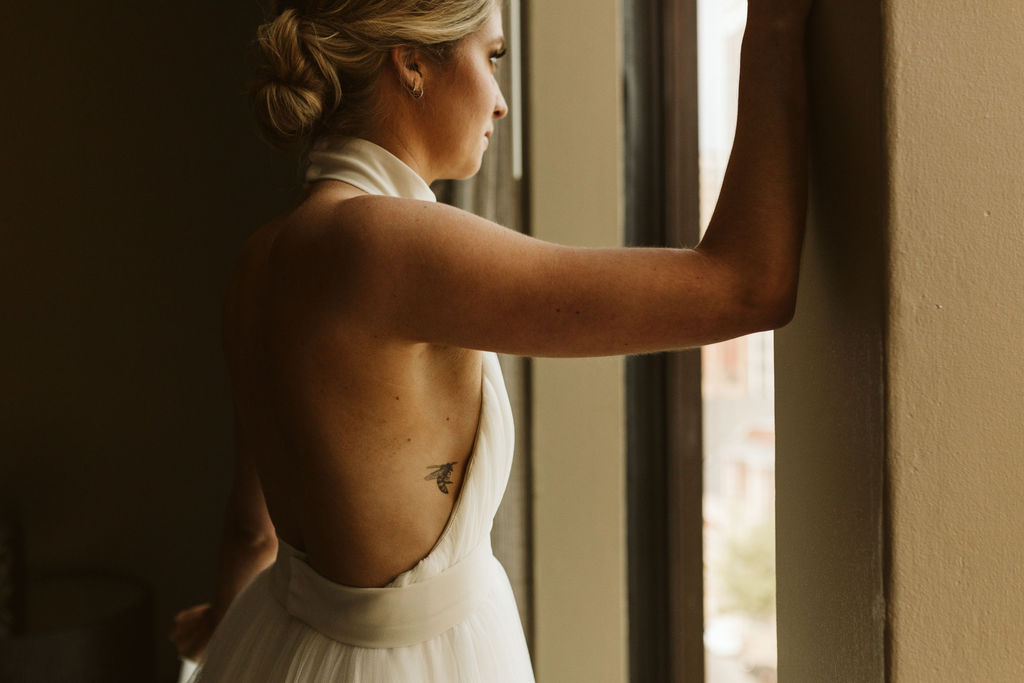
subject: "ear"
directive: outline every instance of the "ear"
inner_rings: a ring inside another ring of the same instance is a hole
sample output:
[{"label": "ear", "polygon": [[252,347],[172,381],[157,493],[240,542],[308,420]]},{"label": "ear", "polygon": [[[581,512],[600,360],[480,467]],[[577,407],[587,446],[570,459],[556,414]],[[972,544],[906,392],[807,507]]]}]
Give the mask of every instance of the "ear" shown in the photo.
[{"label": "ear", "polygon": [[422,89],[423,81],[422,67],[423,63],[421,56],[415,48],[406,46],[392,48],[391,53],[391,60],[399,79],[399,84],[408,90]]}]

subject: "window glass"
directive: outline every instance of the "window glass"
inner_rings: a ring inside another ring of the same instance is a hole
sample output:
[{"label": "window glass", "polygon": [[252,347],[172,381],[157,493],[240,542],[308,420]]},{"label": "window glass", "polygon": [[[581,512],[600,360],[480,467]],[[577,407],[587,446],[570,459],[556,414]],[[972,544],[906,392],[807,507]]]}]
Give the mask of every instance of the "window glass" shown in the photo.
[{"label": "window glass", "polygon": [[[772,334],[768,331],[703,348],[704,473],[705,667],[707,683],[768,683],[776,680],[774,493],[774,379]],[[740,48],[746,15],[746,0],[698,0],[698,37],[701,224],[704,231],[713,211],[728,159],[735,127]]]}]

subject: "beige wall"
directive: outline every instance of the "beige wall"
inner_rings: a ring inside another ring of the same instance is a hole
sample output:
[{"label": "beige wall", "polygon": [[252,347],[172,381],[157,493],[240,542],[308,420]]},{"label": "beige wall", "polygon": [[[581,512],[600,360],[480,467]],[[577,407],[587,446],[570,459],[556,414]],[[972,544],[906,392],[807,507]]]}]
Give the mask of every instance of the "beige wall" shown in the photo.
[{"label": "beige wall", "polygon": [[1024,425],[1024,367],[1019,340],[1024,324],[1024,7],[1018,0],[977,3],[892,0],[882,12],[855,0],[818,3],[812,36],[813,170],[811,217],[798,312],[793,324],[777,335],[779,663],[782,681],[1023,681],[1020,548],[1024,545]]},{"label": "beige wall", "polygon": [[1024,5],[1018,0],[987,0],[983,3],[898,0],[888,3],[887,107],[892,180],[889,336],[889,416],[892,558],[891,597],[893,680],[1024,681],[1022,598],[1024,587],[1024,355],[1021,340],[1024,330]]},{"label": "beige wall", "polygon": [[[581,360],[537,359],[533,364],[533,438],[535,590],[535,666],[539,683],[627,680],[625,499],[624,360],[617,357]],[[528,21],[529,153],[532,233],[540,238],[566,244],[609,246],[622,245],[622,180],[619,2],[570,1],[530,3]]]}]

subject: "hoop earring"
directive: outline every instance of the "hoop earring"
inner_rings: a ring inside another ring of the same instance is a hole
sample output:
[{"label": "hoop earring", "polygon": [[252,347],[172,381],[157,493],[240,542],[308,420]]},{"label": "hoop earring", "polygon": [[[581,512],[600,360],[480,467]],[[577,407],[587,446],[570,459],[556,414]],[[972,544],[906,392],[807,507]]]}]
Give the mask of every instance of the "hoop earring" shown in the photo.
[{"label": "hoop earring", "polygon": [[423,95],[423,87],[421,82],[415,86],[411,86],[407,84],[406,87],[413,99],[420,99]]}]

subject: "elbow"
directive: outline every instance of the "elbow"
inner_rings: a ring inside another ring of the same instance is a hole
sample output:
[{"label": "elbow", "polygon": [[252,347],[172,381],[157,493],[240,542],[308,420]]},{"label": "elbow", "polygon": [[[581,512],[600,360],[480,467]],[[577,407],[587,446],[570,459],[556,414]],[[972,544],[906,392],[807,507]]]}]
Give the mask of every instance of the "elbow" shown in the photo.
[{"label": "elbow", "polygon": [[792,292],[776,298],[771,304],[769,314],[769,321],[770,329],[776,329],[781,328],[789,324],[795,315],[796,309],[796,292],[794,288]]},{"label": "elbow", "polygon": [[269,535],[265,533],[253,533],[246,531],[236,530],[225,534],[222,540],[222,549],[235,557],[245,558],[249,561],[265,566],[273,561],[278,549],[278,545],[276,535]]},{"label": "elbow", "polygon": [[764,288],[746,298],[748,303],[746,307],[751,328],[750,332],[758,332],[779,329],[791,322],[795,314],[796,308],[796,287]]},{"label": "elbow", "polygon": [[239,551],[254,555],[259,555],[277,552],[277,539],[276,530],[268,516],[260,515],[254,516],[241,511],[229,509],[223,530],[223,541]]},{"label": "elbow", "polygon": [[757,317],[761,326],[759,331],[774,330],[785,326],[793,320],[796,311],[799,275],[799,267],[796,263],[789,267],[775,267],[746,282],[745,285],[747,300],[751,302],[758,312]]},{"label": "elbow", "polygon": [[[740,267],[714,259],[709,259],[720,284],[721,304],[724,312],[722,334],[727,338],[782,328],[793,319],[796,310],[798,277],[798,266],[786,267]],[[697,251],[707,258],[706,252]]]},{"label": "elbow", "polygon": [[249,552],[256,553],[267,552],[271,550],[276,551],[277,541],[276,534],[271,531],[240,527],[228,527],[224,531],[225,540],[240,548],[244,548]]}]

